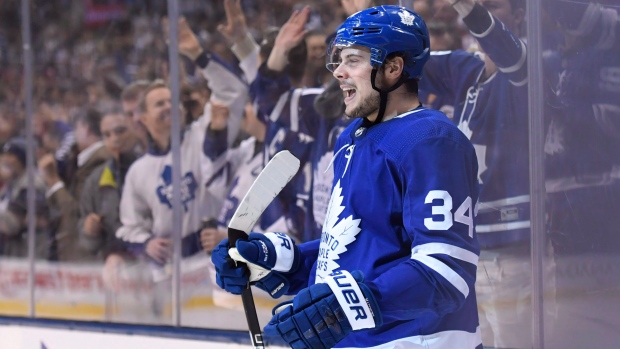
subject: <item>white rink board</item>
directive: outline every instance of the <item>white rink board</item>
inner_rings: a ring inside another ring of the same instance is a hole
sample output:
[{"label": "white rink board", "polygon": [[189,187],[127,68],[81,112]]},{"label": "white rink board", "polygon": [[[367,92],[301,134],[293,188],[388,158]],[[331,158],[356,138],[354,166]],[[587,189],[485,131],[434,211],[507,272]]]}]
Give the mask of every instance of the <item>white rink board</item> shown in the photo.
[{"label": "white rink board", "polygon": [[[250,344],[227,343],[203,340],[193,340],[155,337],[140,335],[127,335],[77,331],[19,326],[0,326],[0,349],[111,349],[135,349],[139,348],[160,349],[204,349],[208,348],[235,349],[245,349],[252,348]],[[282,349],[284,347],[268,346],[268,348]]]}]

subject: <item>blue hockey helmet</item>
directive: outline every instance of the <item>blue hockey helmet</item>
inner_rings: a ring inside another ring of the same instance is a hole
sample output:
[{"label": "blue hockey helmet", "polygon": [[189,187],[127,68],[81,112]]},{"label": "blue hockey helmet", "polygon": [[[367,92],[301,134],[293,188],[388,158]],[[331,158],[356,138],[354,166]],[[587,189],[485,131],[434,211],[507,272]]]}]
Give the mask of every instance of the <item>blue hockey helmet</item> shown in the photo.
[{"label": "blue hockey helmet", "polygon": [[422,75],[423,67],[430,55],[430,43],[428,29],[422,18],[416,13],[404,7],[393,5],[384,5],[369,8],[358,12],[348,17],[345,21],[337,30],[336,35],[328,49],[327,68],[333,72],[340,62],[340,51],[347,47],[362,46],[370,49],[372,67],[377,69],[381,66],[388,55],[395,52],[402,52],[405,63],[404,72],[407,79],[419,79]]}]

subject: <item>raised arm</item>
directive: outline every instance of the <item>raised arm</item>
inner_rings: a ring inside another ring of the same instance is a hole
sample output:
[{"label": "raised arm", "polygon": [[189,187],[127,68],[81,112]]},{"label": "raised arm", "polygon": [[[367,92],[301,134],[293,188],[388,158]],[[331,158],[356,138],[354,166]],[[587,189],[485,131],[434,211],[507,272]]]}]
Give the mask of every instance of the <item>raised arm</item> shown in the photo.
[{"label": "raised arm", "polygon": [[231,114],[228,125],[228,143],[232,144],[235,140],[239,131],[245,103],[248,97],[248,85],[240,71],[229,65],[216,55],[204,50],[201,46],[196,35],[191,29],[185,18],[181,17],[179,20],[179,51],[194,62],[200,69],[207,82],[212,92],[211,98],[227,105]]},{"label": "raised arm", "polygon": [[[500,11],[492,8],[488,9],[473,0],[461,0],[459,1],[452,1],[454,9],[459,13],[472,34],[476,38],[484,52],[490,57],[490,62],[485,61],[487,75],[491,75],[495,69],[491,64],[496,66],[499,70],[510,77],[510,81],[516,85],[526,84],[527,73],[526,58],[526,47],[519,37],[521,33],[519,29],[523,22],[525,13],[523,8],[514,7]],[[510,11],[509,16],[504,13]]]},{"label": "raised arm", "polygon": [[248,82],[251,83],[256,77],[259,65],[259,46],[251,35],[247,28],[246,18],[239,0],[224,0],[224,7],[226,14],[226,24],[219,25],[217,29],[232,45],[231,50],[239,60],[239,66],[243,71]]}]

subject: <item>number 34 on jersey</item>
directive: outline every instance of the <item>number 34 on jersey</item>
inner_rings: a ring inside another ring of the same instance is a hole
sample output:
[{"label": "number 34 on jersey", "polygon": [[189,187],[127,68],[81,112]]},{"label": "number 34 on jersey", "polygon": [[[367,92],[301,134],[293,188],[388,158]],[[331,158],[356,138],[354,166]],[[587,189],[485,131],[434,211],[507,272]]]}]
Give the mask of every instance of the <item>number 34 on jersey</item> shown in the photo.
[{"label": "number 34 on jersey", "polygon": [[441,190],[431,190],[427,195],[425,199],[425,204],[432,204],[432,217],[424,218],[424,225],[431,230],[447,230],[451,228],[455,222],[464,224],[468,226],[469,237],[473,238],[473,234],[474,226],[473,217],[477,215],[478,209],[478,205],[472,206],[472,199],[468,196],[461,204],[456,211],[452,215],[453,201],[451,196],[447,191]]}]

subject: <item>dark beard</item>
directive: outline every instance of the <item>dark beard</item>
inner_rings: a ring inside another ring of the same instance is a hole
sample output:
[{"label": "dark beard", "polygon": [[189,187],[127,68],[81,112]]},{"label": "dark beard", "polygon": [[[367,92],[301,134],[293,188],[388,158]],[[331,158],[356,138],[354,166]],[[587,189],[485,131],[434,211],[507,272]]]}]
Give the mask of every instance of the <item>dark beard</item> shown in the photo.
[{"label": "dark beard", "polygon": [[378,92],[373,90],[374,93],[370,96],[362,101],[362,103],[350,113],[347,113],[345,108],[345,115],[349,118],[363,118],[368,116],[378,111],[380,104],[380,96]]}]

